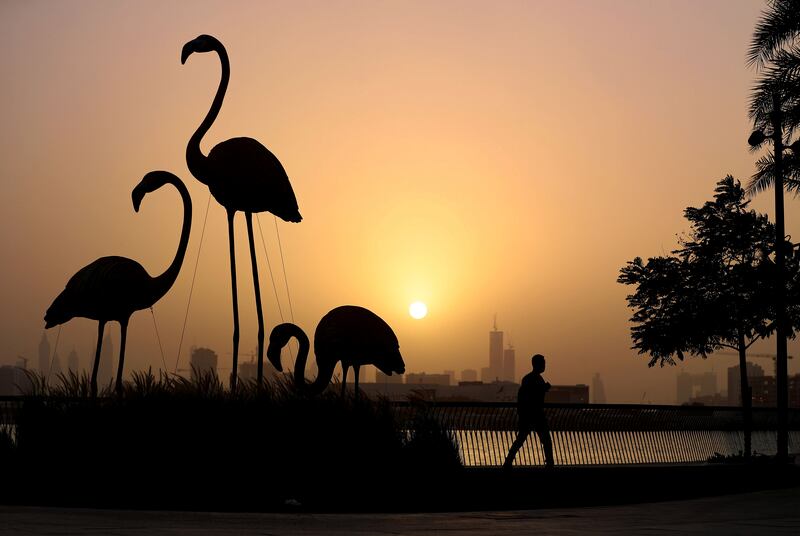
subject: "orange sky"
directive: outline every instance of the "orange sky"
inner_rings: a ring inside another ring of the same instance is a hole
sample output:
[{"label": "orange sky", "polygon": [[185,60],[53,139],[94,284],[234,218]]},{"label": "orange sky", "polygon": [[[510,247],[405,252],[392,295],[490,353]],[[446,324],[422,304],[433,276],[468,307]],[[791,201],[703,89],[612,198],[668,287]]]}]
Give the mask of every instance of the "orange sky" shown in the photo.
[{"label": "orange sky", "polygon": [[[743,60],[762,1],[476,2],[4,2],[0,7],[0,97],[4,112],[0,132],[1,298],[0,363],[12,363],[18,353],[34,359],[46,308],[75,271],[97,257],[116,254],[136,259],[157,275],[174,257],[182,217],[178,195],[165,189],[147,197],[139,214],[131,209],[130,190],[149,169],[170,169],[186,182],[195,204],[194,223],[186,263],[174,288],[155,308],[168,363],[174,363],[209,192],[188,173],[184,157],[186,142],[206,112],[219,80],[219,62],[213,54],[195,55],[183,67],[178,59],[182,45],[202,32],[215,35],[226,45],[232,64],[231,82],[220,116],[203,142],[204,150],[231,136],[255,137],[279,156],[294,186],[304,220],[301,224],[279,223],[296,323],[310,333],[323,313],[340,304],[360,304],[373,310],[395,327],[409,371],[478,368],[488,365],[488,335],[494,314],[517,348],[520,373],[534,351],[550,357],[547,375],[552,383],[589,383],[593,372],[602,373],[612,402],[674,402],[674,370],[649,369],[630,349],[626,288],[615,283],[619,268],[630,258],[668,253],[686,228],[681,211],[711,198],[716,181],[729,172],[744,181],[753,171],[754,156],[748,152],[747,95],[754,76]],[[226,225],[223,209],[212,200],[180,363],[186,367],[188,345],[210,346],[229,361],[231,317]],[[237,227],[243,354],[256,345],[256,326],[245,227],[240,214]],[[128,370],[161,364],[150,312],[135,313],[129,331]],[[96,322],[78,319],[64,325],[58,345],[62,360],[74,345],[86,365],[95,345]],[[259,246],[267,330],[280,321],[263,251]],[[280,267],[272,215],[260,216],[273,268]],[[408,303],[418,299],[429,304],[429,317],[418,322],[407,316]],[[693,371],[728,367],[735,359],[722,357],[686,367]],[[787,197],[787,231],[799,237],[794,199]],[[770,211],[770,192],[753,201],[756,209]],[[287,306],[282,277],[277,279],[285,316]]]}]

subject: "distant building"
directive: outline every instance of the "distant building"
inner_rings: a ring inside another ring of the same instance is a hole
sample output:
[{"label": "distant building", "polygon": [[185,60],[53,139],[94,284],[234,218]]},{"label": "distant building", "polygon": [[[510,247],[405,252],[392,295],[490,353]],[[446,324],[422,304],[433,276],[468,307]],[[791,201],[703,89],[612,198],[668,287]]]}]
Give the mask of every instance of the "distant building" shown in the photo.
[{"label": "distant building", "polygon": [[49,374],[46,376],[49,382],[57,381],[59,375],[63,373],[60,357],[56,349],[53,355],[52,360],[52,364],[49,371]]},{"label": "distant building", "polygon": [[[257,363],[254,357],[248,362],[239,362],[238,379],[242,381],[257,380]],[[279,377],[281,373],[266,359],[263,364],[263,373],[265,381],[273,380]]]},{"label": "distant building", "polygon": [[[393,400],[421,399],[435,401],[488,402],[516,402],[519,385],[511,382],[496,382],[486,383],[479,381],[462,381],[455,385],[444,385],[428,383],[394,383],[361,383],[360,388],[369,396],[381,396]],[[552,386],[545,400],[550,403],[563,403],[586,404],[589,399],[589,387],[585,385]],[[426,375],[426,382],[432,377],[446,375]]]},{"label": "distant building", "polygon": [[595,373],[592,379],[591,394],[592,392],[592,403],[599,404],[603,404],[607,403],[607,400],[605,392],[604,385],[599,373]]},{"label": "distant building", "polygon": [[545,403],[551,403],[578,404],[589,404],[589,385],[579,384],[576,385],[552,385],[550,389],[545,396]]},{"label": "distant building", "polygon": [[421,373],[410,373],[406,374],[406,384],[417,384],[450,386],[450,376],[446,374],[428,374],[423,372]]},{"label": "distant building", "polygon": [[72,372],[76,374],[80,374],[80,362],[79,357],[74,347],[73,348],[67,358],[67,369]]},{"label": "distant building", "polygon": [[21,367],[4,365],[0,367],[0,396],[12,396],[24,394],[30,385],[29,380]]},{"label": "distant building", "polygon": [[387,375],[380,370],[376,370],[376,384],[402,384],[404,376],[403,374],[397,374]]},{"label": "distant building", "polygon": [[505,349],[503,353],[503,369],[502,380],[508,382],[515,382],[516,378],[516,369],[515,350],[513,346],[509,346],[509,348]]},{"label": "distant building", "polygon": [[727,393],[716,393],[712,395],[697,395],[690,398],[687,404],[690,405],[717,406],[729,406]]},{"label": "distant building", "polygon": [[481,376],[480,380],[484,383],[490,383],[497,380],[497,377],[493,375],[493,371],[492,371],[491,367],[481,367]]},{"label": "distant building", "polygon": [[493,330],[489,332],[489,370],[486,377],[481,376],[483,381],[497,381],[503,379],[503,332],[497,330],[496,316],[495,318]]},{"label": "distant building", "polygon": [[194,382],[202,375],[210,373],[217,375],[218,357],[214,351],[208,348],[200,347],[192,347],[190,357],[191,378]]},{"label": "distant building", "polygon": [[465,382],[471,382],[478,381],[478,372],[474,369],[465,369],[461,371],[461,376],[460,381]]},{"label": "distant building", "polygon": [[685,404],[690,402],[693,398],[697,397],[712,396],[717,394],[717,378],[715,372],[707,372],[699,374],[692,374],[684,372],[679,372],[676,378],[676,396],[678,404]]},{"label": "distant building", "polygon": [[457,381],[456,380],[456,374],[454,370],[446,370],[445,369],[444,374],[448,375],[449,379],[449,385],[456,385]]},{"label": "distant building", "polygon": [[38,369],[40,374],[46,377],[49,372],[50,366],[50,346],[46,334],[43,332],[38,348]]},{"label": "distant building", "polygon": [[[777,403],[777,390],[776,381],[774,376],[758,376],[750,378],[750,384],[752,391],[752,403],[754,407],[776,407]],[[800,408],[800,374],[795,374],[788,377],[788,385],[789,407]]]},{"label": "distant building", "polygon": [[[729,405],[736,406],[741,405],[741,389],[740,368],[738,364],[727,369],[727,377],[728,401]],[[763,377],[765,372],[762,367],[754,363],[746,361],[747,375],[751,387],[753,383],[753,379]]]}]

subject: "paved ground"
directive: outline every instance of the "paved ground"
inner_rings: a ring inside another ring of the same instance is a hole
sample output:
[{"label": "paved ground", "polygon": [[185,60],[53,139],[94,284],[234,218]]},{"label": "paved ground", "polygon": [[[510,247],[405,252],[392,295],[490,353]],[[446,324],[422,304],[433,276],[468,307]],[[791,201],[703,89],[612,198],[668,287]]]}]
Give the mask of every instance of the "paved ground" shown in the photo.
[{"label": "paved ground", "polygon": [[753,535],[796,534],[800,533],[800,487],[692,500],[607,507],[544,509],[538,510],[417,514],[249,514],[164,512],[13,507],[0,506],[0,535],[58,535],[63,536],[92,534],[113,536],[256,535],[374,534],[379,535],[448,533],[454,535],[504,535],[653,534]]}]

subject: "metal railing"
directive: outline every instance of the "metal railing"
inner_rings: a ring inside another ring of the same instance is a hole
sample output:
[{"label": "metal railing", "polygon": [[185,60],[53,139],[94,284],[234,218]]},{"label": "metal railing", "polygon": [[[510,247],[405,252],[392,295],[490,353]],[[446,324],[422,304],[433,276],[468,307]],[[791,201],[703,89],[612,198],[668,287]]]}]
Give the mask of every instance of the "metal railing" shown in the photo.
[{"label": "metal railing", "polygon": [[[545,408],[553,443],[556,465],[602,465],[705,462],[717,453],[726,456],[738,454],[744,447],[742,409],[732,407],[603,404],[547,404]],[[468,466],[498,466],[502,464],[509,449],[517,434],[517,412],[515,403],[463,402],[390,402],[401,429],[412,431],[425,419],[433,420],[456,440],[463,463]],[[755,453],[775,454],[777,416],[774,408],[753,408],[752,444]],[[13,434],[17,413],[25,402],[25,397],[0,397],[0,431],[6,430]],[[532,432],[516,457],[515,465],[544,465],[543,455],[539,438]],[[800,452],[800,409],[789,410],[790,452]],[[87,399],[75,399],[84,404]]]},{"label": "metal railing", "polygon": [[[726,407],[603,404],[595,405],[547,404],[545,410],[551,432],[556,465],[590,465],[704,462],[716,454],[727,456],[740,453],[744,448],[741,408]],[[396,415],[405,429],[413,429],[415,420],[424,417],[433,419],[452,434],[458,444],[463,463],[468,466],[501,466],[517,434],[517,412],[515,403],[443,402],[435,403],[393,402]],[[752,443],[754,452],[774,455],[776,443],[776,412],[770,408],[754,408]],[[540,441],[532,432],[516,457],[515,465],[542,465],[544,461]],[[800,411],[793,408],[790,412],[790,451],[795,452],[800,448]]]}]

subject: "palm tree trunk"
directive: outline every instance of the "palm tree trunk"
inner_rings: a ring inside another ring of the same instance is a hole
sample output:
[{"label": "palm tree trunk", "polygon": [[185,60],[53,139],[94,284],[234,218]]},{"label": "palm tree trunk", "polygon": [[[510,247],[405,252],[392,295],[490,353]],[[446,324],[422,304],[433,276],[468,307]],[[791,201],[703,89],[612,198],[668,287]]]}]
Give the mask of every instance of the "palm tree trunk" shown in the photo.
[{"label": "palm tree trunk", "polygon": [[750,459],[751,453],[752,419],[752,393],[747,374],[746,349],[744,333],[741,327],[738,331],[737,343],[739,354],[740,378],[741,398],[742,402],[744,441],[744,455],[745,459]]}]

